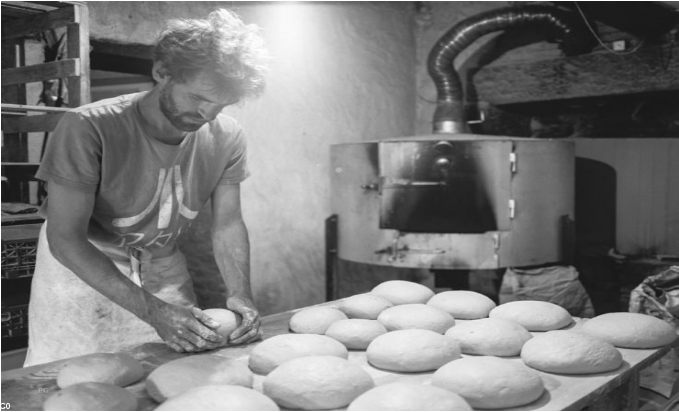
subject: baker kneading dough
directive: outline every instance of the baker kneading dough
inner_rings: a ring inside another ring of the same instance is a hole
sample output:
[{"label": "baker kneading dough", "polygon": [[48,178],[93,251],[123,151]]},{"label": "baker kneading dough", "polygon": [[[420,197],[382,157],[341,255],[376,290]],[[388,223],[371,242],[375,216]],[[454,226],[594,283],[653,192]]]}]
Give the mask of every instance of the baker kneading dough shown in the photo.
[{"label": "baker kneading dough", "polygon": [[378,386],[364,393],[354,400],[348,407],[348,411],[472,411],[471,406],[459,395],[439,387],[401,382]]},{"label": "baker kneading dough", "polygon": [[229,310],[221,308],[204,309],[203,312],[218,323],[220,324],[219,328],[215,330],[219,335],[228,340],[229,335],[239,327],[242,321],[241,315]]},{"label": "baker kneading dough", "polygon": [[160,366],[149,375],[146,381],[146,389],[149,395],[158,402],[162,402],[169,398],[179,395],[192,388],[209,385],[236,385],[252,388],[254,376],[245,363],[215,355],[193,355],[187,357],[174,360]]},{"label": "baker kneading dough", "polygon": [[491,310],[489,314],[489,318],[498,318],[513,321],[523,326],[529,331],[533,332],[538,331],[546,331],[559,329],[569,325],[574,321],[566,309],[550,302],[529,300],[523,301],[513,301],[502,304]]},{"label": "baker kneading dough", "polygon": [[385,326],[390,331],[408,329],[424,329],[433,331],[442,334],[455,325],[455,319],[450,315],[440,309],[424,304],[405,304],[392,307],[385,310],[379,315],[377,320]]},{"label": "baker kneading dough", "polygon": [[535,369],[550,373],[569,374],[589,374],[606,372],[617,369],[623,362],[621,353],[611,344],[602,340],[594,338],[579,332],[567,330],[563,331],[556,330],[547,332],[537,336],[525,344],[521,352],[521,357],[525,364]]},{"label": "baker kneading dough", "polygon": [[399,280],[392,280],[390,281],[386,281],[376,286],[372,289],[371,294],[383,297],[395,305],[410,304],[417,303],[424,304],[435,294],[432,290],[425,286],[414,282]]},{"label": "baker kneading dough", "polygon": [[60,371],[57,377],[57,384],[61,389],[75,384],[87,382],[93,382],[106,383],[118,386],[127,386],[141,379],[144,374],[143,366],[131,356],[124,353],[95,353],[74,358],[67,363]]},{"label": "baker kneading dough", "polygon": [[360,350],[365,350],[376,337],[388,332],[385,326],[376,320],[362,319],[347,319],[337,321],[330,326],[326,332],[326,336],[334,339],[345,345],[347,349]]},{"label": "baker kneading dough", "polygon": [[459,344],[452,339],[432,331],[420,329],[409,329],[389,332],[374,339],[366,351],[367,359],[370,364],[378,368],[399,372],[424,372],[434,370],[447,363],[460,357],[461,353]]},{"label": "baker kneading dough", "polygon": [[460,323],[446,331],[445,335],[457,341],[460,345],[462,353],[474,355],[485,355],[507,357],[519,355],[524,344],[534,337],[527,329],[515,322],[503,319],[483,318]]},{"label": "baker kneading dough", "polygon": [[470,320],[475,319],[486,318],[491,310],[496,307],[495,301],[478,292],[461,290],[453,290],[441,292],[433,296],[427,303],[428,304],[444,311],[448,313],[456,319]]},{"label": "baker kneading dough", "polygon": [[263,382],[263,392],[283,408],[309,410],[324,410],[341,408],[346,406],[361,394],[374,387],[374,382],[370,375],[361,367],[344,359],[332,356],[309,356],[293,359],[284,363],[267,375]]},{"label": "baker kneading dough", "polygon": [[138,406],[137,398],[134,394],[127,390],[111,384],[95,382],[88,382],[75,384],[56,392],[47,398],[43,405],[43,410],[48,411],[114,411],[137,410]]},{"label": "baker kneading dough", "polygon": [[330,307],[309,307],[296,312],[291,318],[289,322],[290,330],[296,333],[313,334],[325,334],[329,326],[333,323],[339,320],[347,319],[346,315],[338,309]]},{"label": "baker kneading dough", "polygon": [[346,359],[348,358],[348,352],[346,347],[338,341],[327,336],[312,334],[285,334],[274,336],[265,340],[254,347],[249,356],[249,366],[255,373],[265,375],[286,361],[303,356],[322,355],[334,356]]},{"label": "baker kneading dough", "polygon": [[432,385],[449,390],[462,396],[473,408],[488,409],[497,409],[517,407],[528,404],[538,399],[544,391],[544,384],[537,372],[518,362],[506,359],[490,356],[475,356],[455,360],[439,368],[432,376]]},{"label": "baker kneading dough", "polygon": [[351,296],[344,299],[339,303],[339,309],[346,314],[349,319],[354,318],[376,320],[380,313],[393,305],[390,301],[383,297],[368,293]]},{"label": "baker kneading dough", "polygon": [[677,337],[677,333],[672,325],[665,321],[646,314],[627,312],[614,312],[600,315],[586,321],[579,330],[589,335],[606,341],[617,347],[639,349],[660,347],[672,343]]},{"label": "baker kneading dough", "polygon": [[209,385],[191,389],[177,396],[167,400],[157,407],[155,411],[274,411],[278,411],[279,409],[275,402],[266,396],[252,389],[239,386],[227,385]]}]

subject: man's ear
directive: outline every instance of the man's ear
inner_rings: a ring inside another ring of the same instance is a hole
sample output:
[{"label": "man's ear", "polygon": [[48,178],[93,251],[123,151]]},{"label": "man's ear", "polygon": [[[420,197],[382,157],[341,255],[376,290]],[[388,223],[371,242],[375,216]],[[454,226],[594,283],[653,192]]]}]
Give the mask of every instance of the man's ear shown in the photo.
[{"label": "man's ear", "polygon": [[153,65],[152,72],[153,79],[158,83],[163,84],[170,80],[170,76],[166,68],[161,63],[156,61]]}]

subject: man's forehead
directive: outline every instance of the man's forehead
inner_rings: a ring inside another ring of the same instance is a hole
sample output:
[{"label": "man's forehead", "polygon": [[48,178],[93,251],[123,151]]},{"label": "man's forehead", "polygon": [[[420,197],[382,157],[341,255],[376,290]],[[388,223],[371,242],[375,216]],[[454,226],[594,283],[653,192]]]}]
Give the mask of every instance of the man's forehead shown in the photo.
[{"label": "man's forehead", "polygon": [[215,103],[223,103],[228,102],[235,103],[237,99],[229,90],[225,83],[223,78],[217,74],[202,71],[199,72],[186,82],[186,84],[191,92],[205,100],[211,101]]}]

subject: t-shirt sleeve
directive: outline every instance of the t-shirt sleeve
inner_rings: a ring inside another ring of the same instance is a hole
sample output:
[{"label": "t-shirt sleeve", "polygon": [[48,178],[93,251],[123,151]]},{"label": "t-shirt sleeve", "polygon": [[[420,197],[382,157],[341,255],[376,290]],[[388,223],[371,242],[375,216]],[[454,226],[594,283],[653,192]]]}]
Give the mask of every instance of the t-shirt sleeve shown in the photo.
[{"label": "t-shirt sleeve", "polygon": [[91,193],[96,191],[100,181],[102,146],[100,137],[90,121],[77,112],[69,112],[64,115],[48,140],[45,152],[36,176],[40,180],[66,186],[81,191]]},{"label": "t-shirt sleeve", "polygon": [[230,159],[225,168],[219,181],[219,184],[235,184],[240,183],[248,178],[250,175],[247,162],[247,149],[246,140],[242,128],[237,127],[233,139],[233,145],[230,151],[232,154]]}]

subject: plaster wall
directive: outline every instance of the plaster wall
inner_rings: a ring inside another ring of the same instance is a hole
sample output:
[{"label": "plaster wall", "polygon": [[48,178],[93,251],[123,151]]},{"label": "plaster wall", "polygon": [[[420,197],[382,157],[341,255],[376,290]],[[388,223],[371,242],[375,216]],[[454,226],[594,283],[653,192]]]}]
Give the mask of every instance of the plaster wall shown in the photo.
[{"label": "plaster wall", "polygon": [[[412,2],[297,3],[217,2],[89,2],[92,38],[152,44],[165,19],[201,17],[218,7],[232,7],[246,22],[259,25],[273,57],[266,96],[226,110],[242,123],[248,137],[251,177],[241,185],[244,217],[250,232],[252,263],[252,285],[258,307],[264,315],[321,302],[325,299],[324,222],[329,215],[329,147],[333,144],[414,134],[415,113],[415,47]],[[210,260],[209,213],[203,211],[184,240],[184,247],[196,252],[193,262],[200,270],[214,271],[214,263]]]}]

